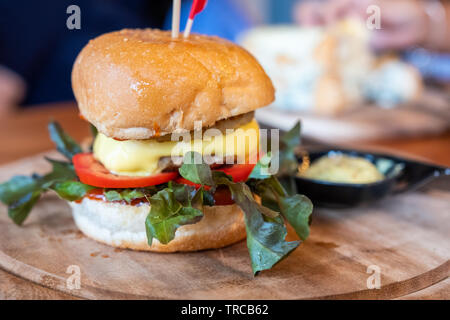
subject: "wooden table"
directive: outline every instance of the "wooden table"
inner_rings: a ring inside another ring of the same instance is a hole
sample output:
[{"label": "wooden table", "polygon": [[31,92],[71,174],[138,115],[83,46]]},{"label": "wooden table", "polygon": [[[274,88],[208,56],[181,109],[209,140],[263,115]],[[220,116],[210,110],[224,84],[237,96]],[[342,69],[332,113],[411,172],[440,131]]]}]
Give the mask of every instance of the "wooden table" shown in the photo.
[{"label": "wooden table", "polygon": [[[5,163],[40,152],[52,149],[53,145],[48,136],[46,126],[49,120],[53,119],[58,121],[70,135],[79,141],[89,134],[89,128],[87,123],[78,117],[78,110],[73,102],[53,104],[32,108],[0,118],[0,165]],[[370,150],[381,150],[393,153],[399,153],[419,158],[442,165],[450,167],[450,131],[442,135],[430,137],[420,137],[408,139],[397,139],[377,141],[369,141],[353,143],[352,147]],[[73,299],[73,297],[48,289],[12,275],[0,269],[0,299]],[[450,299],[450,278],[437,284],[402,298],[411,299]]]}]

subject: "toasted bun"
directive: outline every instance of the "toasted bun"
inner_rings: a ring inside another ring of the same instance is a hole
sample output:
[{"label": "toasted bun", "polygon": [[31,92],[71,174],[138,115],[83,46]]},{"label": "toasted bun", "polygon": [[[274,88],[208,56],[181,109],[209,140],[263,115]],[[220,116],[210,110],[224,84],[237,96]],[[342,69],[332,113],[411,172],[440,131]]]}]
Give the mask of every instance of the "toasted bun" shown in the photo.
[{"label": "toasted bun", "polygon": [[145,220],[150,209],[148,204],[137,206],[88,199],[84,198],[81,203],[69,202],[76,225],[87,236],[98,241],[115,247],[160,252],[193,251],[223,247],[239,241],[246,237],[245,226],[242,212],[237,205],[204,207],[204,216],[198,223],[182,226],[177,229],[174,240],[165,245],[160,243],[157,239],[153,239],[152,246],[148,246],[145,228]]},{"label": "toasted bun", "polygon": [[182,38],[172,39],[170,32],[151,29],[125,29],[120,31],[104,34],[90,41],[81,52],[75,62],[72,74],[72,87],[82,115],[87,120],[97,127],[99,131],[108,136],[120,139],[144,139],[176,132],[190,131],[194,129],[194,121],[202,121],[203,127],[208,127],[220,120],[252,111],[274,101],[274,89],[270,80],[255,58],[243,48],[221,38],[193,34],[187,39]]}]

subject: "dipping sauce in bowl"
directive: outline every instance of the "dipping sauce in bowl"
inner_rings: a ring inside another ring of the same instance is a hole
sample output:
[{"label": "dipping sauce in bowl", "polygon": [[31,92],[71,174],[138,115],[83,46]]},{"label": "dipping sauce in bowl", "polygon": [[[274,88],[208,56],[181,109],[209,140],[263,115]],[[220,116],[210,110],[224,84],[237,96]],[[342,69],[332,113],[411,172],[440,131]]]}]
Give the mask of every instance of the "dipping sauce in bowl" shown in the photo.
[{"label": "dipping sauce in bowl", "polygon": [[300,176],[305,178],[332,182],[354,184],[367,184],[377,182],[383,180],[385,177],[377,168],[373,163],[361,157],[351,156],[343,154],[335,154],[333,155],[325,155],[314,161],[312,163],[307,169],[300,173]]}]

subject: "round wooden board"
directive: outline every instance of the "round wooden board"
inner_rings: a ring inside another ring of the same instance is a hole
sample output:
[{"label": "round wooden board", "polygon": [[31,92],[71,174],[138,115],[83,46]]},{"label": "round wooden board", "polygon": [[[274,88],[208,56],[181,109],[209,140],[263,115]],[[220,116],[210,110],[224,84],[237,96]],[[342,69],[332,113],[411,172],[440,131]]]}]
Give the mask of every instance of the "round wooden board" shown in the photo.
[{"label": "round wooden board", "polygon": [[[293,299],[316,298],[397,298],[417,291],[448,278],[450,270],[450,242],[448,237],[450,228],[450,192],[435,190],[425,193],[415,193],[390,198],[373,206],[349,210],[315,210],[310,238],[299,247],[295,252],[272,269],[253,277],[245,241],[222,249],[190,253],[164,254],[119,250],[96,242],[84,236],[77,229],[72,219],[69,206],[52,193],[42,198],[22,227],[15,226],[7,217],[5,205],[0,207],[0,267],[9,272],[42,285],[79,297],[91,299],[143,298],[166,299]],[[43,172],[48,169],[41,155],[0,167],[0,182],[16,174],[27,174],[34,171]],[[367,279],[373,274],[367,273],[368,266],[378,266],[381,272],[381,289],[367,289]],[[67,273],[69,266],[78,266],[81,273],[81,285],[79,289],[68,289],[67,280],[72,274]]]}]

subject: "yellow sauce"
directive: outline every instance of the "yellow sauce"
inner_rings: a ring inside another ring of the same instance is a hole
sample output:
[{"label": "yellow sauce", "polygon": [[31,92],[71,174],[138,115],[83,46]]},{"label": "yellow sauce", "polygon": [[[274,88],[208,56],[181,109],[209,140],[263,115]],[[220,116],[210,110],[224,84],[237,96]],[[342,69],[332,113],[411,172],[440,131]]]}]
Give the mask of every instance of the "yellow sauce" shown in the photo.
[{"label": "yellow sauce", "polygon": [[360,157],[354,157],[343,155],[338,155],[334,156],[324,156],[314,161],[311,165],[301,176],[312,179],[332,182],[356,184],[364,184],[376,182],[384,179],[384,175],[369,161]]}]

